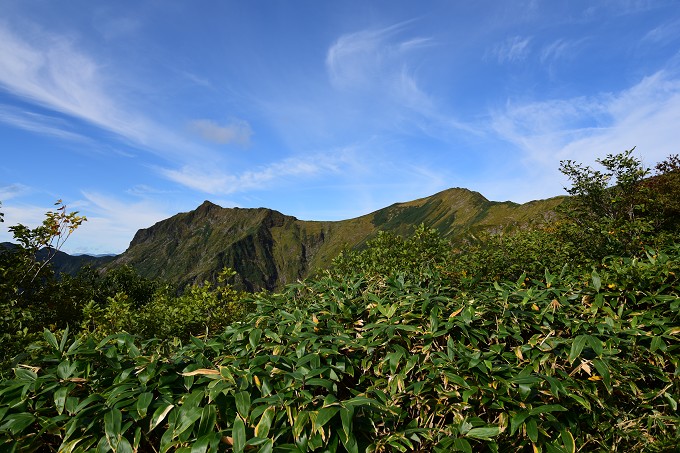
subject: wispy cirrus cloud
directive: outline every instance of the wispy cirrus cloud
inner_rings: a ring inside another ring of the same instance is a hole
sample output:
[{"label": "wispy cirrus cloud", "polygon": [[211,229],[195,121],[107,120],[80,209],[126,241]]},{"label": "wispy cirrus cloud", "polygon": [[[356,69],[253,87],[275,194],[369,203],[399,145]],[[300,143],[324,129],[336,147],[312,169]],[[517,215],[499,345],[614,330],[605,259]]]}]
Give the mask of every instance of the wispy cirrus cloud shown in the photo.
[{"label": "wispy cirrus cloud", "polygon": [[532,37],[512,36],[492,47],[488,52],[488,56],[497,60],[500,64],[517,62],[525,60],[529,55],[531,48]]},{"label": "wispy cirrus cloud", "polygon": [[[427,61],[431,51],[439,46],[437,39],[429,36],[407,37],[411,22],[403,22],[388,27],[367,29],[342,35],[333,42],[326,53],[325,66],[329,82],[339,100],[332,109],[338,117],[336,124],[348,124],[357,123],[356,128],[366,128],[374,136],[381,133],[408,133],[414,131],[444,140],[454,132],[476,133],[474,126],[461,121],[451,112],[445,111],[437,99],[437,95],[426,90],[421,80],[428,67]],[[348,103],[352,102],[345,115],[336,106]]]},{"label": "wispy cirrus cloud", "polygon": [[76,132],[71,131],[67,122],[60,118],[29,111],[9,106],[0,105],[0,122],[25,130],[43,135],[74,142],[90,142],[90,139]]},{"label": "wispy cirrus cloud", "polygon": [[[179,158],[189,150],[198,153],[206,151],[152,120],[132,105],[140,103],[131,101],[122,73],[106,62],[100,61],[78,48],[76,41],[61,35],[50,33],[31,24],[25,24],[21,32],[0,20],[0,89],[27,102],[77,120],[81,120],[118,136],[120,140],[162,156]],[[58,124],[53,117],[32,113],[27,110],[11,109],[4,107],[0,115],[0,121],[31,131],[72,140],[81,139],[67,128],[67,123]]]},{"label": "wispy cirrus cloud", "polygon": [[29,193],[31,190],[31,188],[23,184],[19,183],[15,183],[3,186],[0,186],[0,202],[4,202],[13,198]]},{"label": "wispy cirrus cloud", "polygon": [[405,31],[407,25],[403,23],[384,28],[364,30],[340,36],[328,49],[325,62],[329,80],[334,88],[342,91],[358,93],[372,92],[381,95],[389,95],[398,102],[404,102],[408,105],[432,103],[419,87],[414,74],[412,55],[419,50],[434,45],[434,40],[429,37],[418,37],[402,40],[398,36]]},{"label": "wispy cirrus cloud", "polygon": [[252,129],[247,121],[237,119],[233,119],[224,125],[221,125],[211,120],[205,119],[191,121],[189,124],[190,129],[207,141],[218,144],[236,144],[242,146],[246,146],[250,144],[250,139],[253,133]]},{"label": "wispy cirrus cloud", "polygon": [[680,20],[676,20],[664,23],[652,29],[643,37],[643,41],[651,42],[657,44],[666,45],[680,39]]},{"label": "wispy cirrus cloud", "polygon": [[563,178],[559,176],[555,162],[565,159],[573,159],[580,162],[593,163],[596,158],[635,147],[648,166],[663,159],[667,156],[677,152],[677,126],[680,122],[680,75],[663,70],[644,78],[629,88],[616,93],[602,93],[593,96],[522,103],[509,102],[503,110],[492,113],[492,128],[501,139],[515,145],[520,151],[524,165],[534,176],[536,186],[543,186],[553,193],[559,193]]},{"label": "wispy cirrus cloud", "polygon": [[164,177],[184,186],[210,194],[217,195],[225,195],[253,190],[262,190],[276,184],[281,184],[291,178],[312,178],[337,172],[348,163],[342,152],[339,155],[320,154],[303,158],[294,157],[275,162],[255,170],[250,170],[235,174],[224,172],[218,169],[187,165],[177,169],[162,168],[158,170]]},{"label": "wispy cirrus cloud", "polygon": [[559,60],[572,57],[579,51],[580,47],[585,40],[585,38],[575,40],[571,40],[560,38],[542,47],[540,54],[540,60],[542,63]]}]

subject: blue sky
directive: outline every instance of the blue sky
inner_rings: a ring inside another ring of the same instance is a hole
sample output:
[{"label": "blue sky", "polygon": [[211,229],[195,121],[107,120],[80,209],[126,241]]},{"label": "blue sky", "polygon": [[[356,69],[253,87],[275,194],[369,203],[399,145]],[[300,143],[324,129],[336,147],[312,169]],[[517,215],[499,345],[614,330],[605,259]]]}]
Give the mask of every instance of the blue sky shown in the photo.
[{"label": "blue sky", "polygon": [[636,154],[649,166],[680,150],[680,8],[677,1],[324,1],[70,1],[0,0],[0,199],[5,216],[0,241],[12,238],[5,228],[20,222],[35,227],[57,199],[89,218],[63,248],[70,253],[122,253],[136,231],[179,212],[190,211],[207,199],[226,207],[269,207],[305,220],[339,220],[359,216],[391,204],[427,196],[450,187],[467,187],[493,200],[522,202],[564,194],[565,181],[558,169],[560,159],[572,159],[590,164],[597,158],[637,146]]}]

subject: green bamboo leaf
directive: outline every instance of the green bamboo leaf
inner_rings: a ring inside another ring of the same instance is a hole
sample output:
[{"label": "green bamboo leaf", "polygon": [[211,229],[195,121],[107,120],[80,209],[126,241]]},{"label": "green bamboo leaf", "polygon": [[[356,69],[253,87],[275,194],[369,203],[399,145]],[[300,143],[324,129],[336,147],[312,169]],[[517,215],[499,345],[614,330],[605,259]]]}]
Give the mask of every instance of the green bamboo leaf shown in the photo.
[{"label": "green bamboo leaf", "polygon": [[598,292],[600,291],[601,285],[601,279],[599,275],[596,270],[593,269],[591,276],[592,276],[592,280],[593,286],[596,290]]},{"label": "green bamboo leaf", "polygon": [[666,344],[661,336],[654,336],[652,339],[650,346],[650,352],[654,353],[657,350],[665,351],[666,349]]},{"label": "green bamboo leaf", "polygon": [[266,438],[267,437],[273,420],[275,415],[275,406],[269,406],[263,413],[256,427],[254,432],[256,437]]},{"label": "green bamboo leaf", "polygon": [[138,413],[140,418],[142,418],[146,416],[148,408],[153,399],[153,393],[149,392],[146,392],[139,394],[137,398],[136,409]]},{"label": "green bamboo leaf", "polygon": [[592,363],[595,367],[597,371],[603,379],[606,389],[611,393],[612,389],[611,382],[611,378],[608,366],[601,360],[595,358]]},{"label": "green bamboo leaf", "polygon": [[347,440],[352,433],[354,411],[353,407],[344,408],[344,407],[340,409],[341,420],[343,431]]},{"label": "green bamboo leaf", "polygon": [[522,411],[515,414],[511,419],[510,428],[511,426],[510,433],[511,436],[515,434],[519,428],[530,415],[527,411]]},{"label": "green bamboo leaf", "polygon": [[358,445],[355,437],[352,433],[346,437],[340,436],[341,441],[345,448],[348,453],[358,453]]},{"label": "green bamboo leaf", "polygon": [[467,437],[483,440],[491,440],[491,438],[498,436],[500,433],[500,427],[479,427],[477,428],[473,428],[468,431],[465,435]]},{"label": "green bamboo leaf", "polygon": [[44,329],[43,335],[45,339],[48,343],[54,350],[59,351],[59,344],[55,336],[52,332],[47,329]]},{"label": "green bamboo leaf", "polygon": [[137,426],[134,433],[133,442],[132,447],[133,445],[133,449],[136,453],[139,449],[140,442],[141,440],[142,430],[141,426]]},{"label": "green bamboo leaf", "polygon": [[535,444],[538,440],[538,429],[536,420],[532,418],[527,421],[525,425],[526,427],[527,434],[530,439]]},{"label": "green bamboo leaf", "polygon": [[122,412],[114,407],[105,414],[104,419],[105,436],[110,447],[115,451],[122,435],[121,431],[122,417]]},{"label": "green bamboo leaf", "polygon": [[589,335],[579,335],[573,339],[571,348],[568,359],[572,362],[579,357],[584,347],[588,340]]},{"label": "green bamboo leaf", "polygon": [[246,442],[246,434],[245,425],[242,419],[237,415],[235,419],[232,431],[233,447],[233,453],[242,453],[244,450]]},{"label": "green bamboo leaf", "polygon": [[149,431],[151,431],[162,423],[165,418],[169,412],[173,409],[174,405],[166,403],[157,408],[151,418]]},{"label": "green bamboo leaf", "polygon": [[678,404],[676,400],[674,399],[672,395],[665,391],[664,396],[668,402],[674,412],[677,412],[678,408]]},{"label": "green bamboo leaf", "polygon": [[199,422],[198,436],[207,435],[213,431],[217,418],[217,410],[216,405],[210,404],[203,407],[203,411],[201,417],[200,424]]},{"label": "green bamboo leaf", "polygon": [[60,379],[65,380],[70,378],[73,374],[77,367],[76,364],[71,363],[70,360],[65,360],[58,364],[57,370],[57,374]]},{"label": "green bamboo leaf", "polygon": [[591,406],[589,402],[584,398],[578,395],[571,393],[570,392],[569,396],[580,404],[586,409],[589,411],[591,410]]},{"label": "green bamboo leaf", "polygon": [[198,406],[188,405],[185,403],[179,411],[178,416],[173,432],[173,436],[179,436],[185,431],[191,428],[197,420],[199,420],[201,416],[203,411],[202,407]]},{"label": "green bamboo leaf", "polygon": [[14,435],[21,433],[24,429],[32,425],[35,420],[35,416],[29,413],[17,413],[9,415],[5,418],[5,422],[0,428],[0,432],[7,431],[11,432]]},{"label": "green bamboo leaf", "polygon": [[294,421],[293,426],[293,435],[296,440],[300,437],[309,419],[309,413],[306,411],[300,411],[297,415]]},{"label": "green bamboo leaf", "polygon": [[23,368],[15,368],[14,370],[15,376],[17,381],[25,381],[34,382],[38,377],[37,373],[32,370],[27,369]]},{"label": "green bamboo leaf", "polygon": [[588,335],[587,337],[588,343],[595,353],[600,357],[603,353],[603,342],[599,339],[593,336]]},{"label": "green bamboo leaf", "polygon": [[56,409],[58,414],[61,415],[64,409],[64,408],[69,390],[67,387],[60,387],[54,394],[54,401]]},{"label": "green bamboo leaf", "polygon": [[318,431],[330,421],[340,409],[339,407],[335,406],[323,408],[318,411],[315,421],[313,419],[313,431]]},{"label": "green bamboo leaf", "polygon": [[550,405],[543,405],[533,408],[529,411],[529,415],[535,415],[552,412],[561,411],[566,411],[567,409],[561,405],[555,404]]},{"label": "green bamboo leaf", "polygon": [[250,399],[250,395],[247,391],[237,392],[234,396],[237,411],[243,419],[247,419],[250,411],[251,402]]},{"label": "green bamboo leaf", "polygon": [[258,453],[272,453],[273,451],[273,439],[266,439],[266,440],[262,445],[258,451]]},{"label": "green bamboo leaf", "polygon": [[67,325],[62,334],[62,337],[59,346],[59,352],[63,352],[64,351],[69,332],[69,328]]},{"label": "green bamboo leaf", "polygon": [[258,328],[257,328],[250,330],[249,339],[249,343],[254,350],[257,346],[260,340],[262,334],[262,330]]},{"label": "green bamboo leaf", "polygon": [[461,451],[465,453],[472,453],[472,448],[470,444],[466,439],[460,438],[456,438],[453,443],[454,451]]},{"label": "green bamboo leaf", "polygon": [[374,399],[362,396],[358,396],[343,402],[344,407],[369,406],[383,407],[380,403]]},{"label": "green bamboo leaf", "polygon": [[114,450],[115,453],[134,453],[133,447],[125,437],[122,437],[118,443],[116,448]]},{"label": "green bamboo leaf", "polygon": [[331,381],[327,379],[317,378],[311,378],[313,379],[309,379],[305,380],[305,385],[312,386],[319,386],[331,391],[334,389],[335,384]]},{"label": "green bamboo leaf", "polygon": [[198,439],[191,445],[191,449],[190,453],[207,453],[210,442],[214,435],[204,435]]},{"label": "green bamboo leaf", "polygon": [[567,453],[575,453],[576,449],[575,447],[575,443],[573,435],[567,430],[562,428],[561,432],[561,436],[565,449]]}]

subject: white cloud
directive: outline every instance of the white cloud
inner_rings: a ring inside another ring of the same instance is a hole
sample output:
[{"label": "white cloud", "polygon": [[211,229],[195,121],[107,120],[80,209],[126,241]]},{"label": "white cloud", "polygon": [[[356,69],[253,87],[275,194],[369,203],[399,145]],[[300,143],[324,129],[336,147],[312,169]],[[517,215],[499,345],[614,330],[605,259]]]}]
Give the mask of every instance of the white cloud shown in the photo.
[{"label": "white cloud", "polygon": [[187,187],[214,195],[225,195],[252,190],[260,190],[277,183],[281,183],[289,178],[307,178],[329,173],[337,172],[343,163],[343,156],[316,155],[305,158],[289,158],[269,165],[254,171],[250,170],[236,175],[223,172],[218,170],[188,165],[176,170],[172,169],[159,169],[160,173],[167,178]]},{"label": "white cloud", "polygon": [[213,121],[205,119],[201,119],[190,122],[190,128],[207,141],[219,144],[225,144],[234,143],[242,146],[246,146],[250,144],[250,139],[252,131],[250,126],[247,121],[235,119],[224,125],[220,125]]},{"label": "white cloud", "polygon": [[[398,24],[381,29],[371,29],[343,35],[328,49],[326,57],[326,66],[332,86],[340,90],[354,91],[377,90],[384,93],[386,87],[398,99],[411,96],[413,92],[412,87],[416,85],[415,79],[411,78],[407,87],[401,82],[405,74],[410,72],[411,61],[409,59],[414,51],[430,46],[432,42],[431,38],[418,37],[402,41],[395,39],[396,35],[404,30],[404,24]],[[403,88],[408,88],[404,93]]]},{"label": "white cloud", "polygon": [[73,204],[81,213],[87,215],[87,220],[73,235],[67,243],[66,251],[70,253],[120,253],[127,248],[135,233],[142,228],[148,228],[159,221],[169,217],[175,213],[170,213],[149,199],[143,199],[136,201],[122,200],[97,192],[83,191],[84,200]]},{"label": "white cloud", "polygon": [[[193,154],[205,154],[207,150],[185,140],[172,131],[156,124],[131,106],[140,104],[139,98],[133,103],[124,82],[125,76],[111,65],[97,60],[79,49],[73,40],[28,26],[21,35],[0,20],[0,89],[34,104],[89,123],[117,135],[123,140],[165,157],[181,158],[189,152]],[[17,127],[70,140],[78,140],[79,136],[68,130],[65,124],[59,124],[44,115],[31,114],[24,110],[5,108],[0,116],[0,120]]]},{"label": "white cloud", "polygon": [[540,60],[544,63],[548,61],[560,60],[566,58],[572,57],[577,51],[584,39],[576,40],[558,39],[546,45],[541,49],[540,56]]},{"label": "white cloud", "polygon": [[492,127],[499,137],[515,145],[522,152],[522,162],[529,179],[535,187],[543,189],[544,195],[560,193],[565,180],[559,173],[557,167],[558,160],[571,159],[591,165],[596,158],[630,149],[635,146],[637,155],[641,156],[646,165],[650,166],[671,154],[677,153],[677,128],[680,123],[680,78],[665,71],[659,71],[626,90],[616,93],[602,93],[596,96],[554,100],[521,104],[509,103],[504,110],[492,114]]},{"label": "white cloud", "polygon": [[9,232],[8,227],[22,224],[31,227],[35,227],[41,224],[45,217],[46,212],[55,208],[51,206],[45,208],[36,206],[18,203],[5,204],[3,199],[3,204],[0,208],[0,212],[4,213],[4,223],[0,223],[0,242],[13,242],[13,235]]},{"label": "white cloud", "polygon": [[31,188],[25,185],[18,183],[8,185],[4,186],[0,186],[0,202],[5,202],[13,198],[24,195],[30,192]]},{"label": "white cloud", "polygon": [[508,38],[503,42],[498,44],[491,49],[491,54],[502,64],[507,62],[511,63],[525,60],[530,52],[530,44],[532,40],[532,37],[513,36]]},{"label": "white cloud", "polygon": [[54,117],[7,106],[0,105],[0,121],[11,126],[44,135],[64,140],[82,143],[86,142],[90,142],[90,139],[80,134],[68,130],[70,126],[64,121]]}]

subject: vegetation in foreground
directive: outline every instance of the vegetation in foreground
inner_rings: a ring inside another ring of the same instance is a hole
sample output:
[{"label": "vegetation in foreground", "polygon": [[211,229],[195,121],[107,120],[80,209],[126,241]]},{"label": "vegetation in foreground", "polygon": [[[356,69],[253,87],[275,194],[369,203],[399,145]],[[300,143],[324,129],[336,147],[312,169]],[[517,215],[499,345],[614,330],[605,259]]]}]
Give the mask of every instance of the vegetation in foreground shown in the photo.
[{"label": "vegetation in foreground", "polygon": [[[564,161],[562,170],[572,178],[574,202],[561,219],[539,229],[449,244],[423,226],[410,238],[381,234],[362,251],[345,251],[329,270],[276,294],[243,295],[224,283],[217,287],[194,287],[179,296],[163,285],[128,274],[115,283],[112,275],[57,281],[46,274],[29,282],[21,278],[30,263],[2,253],[4,274],[20,276],[2,288],[3,342],[21,353],[14,359],[6,355],[0,394],[0,448],[9,451],[376,451],[610,451],[615,450],[674,451],[680,439],[680,351],[680,248],[677,237],[680,166],[673,156],[661,164],[651,179],[629,151],[602,159],[604,173]],[[72,300],[70,318],[62,315],[63,300]],[[24,322],[24,330],[14,332],[13,318]]]}]

